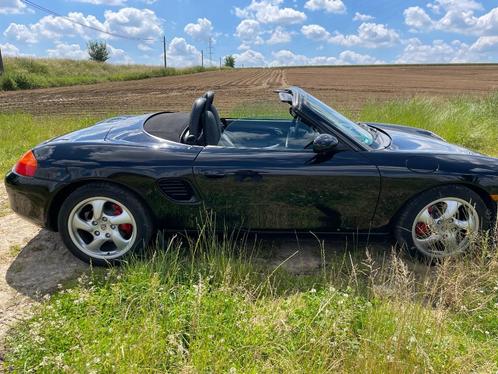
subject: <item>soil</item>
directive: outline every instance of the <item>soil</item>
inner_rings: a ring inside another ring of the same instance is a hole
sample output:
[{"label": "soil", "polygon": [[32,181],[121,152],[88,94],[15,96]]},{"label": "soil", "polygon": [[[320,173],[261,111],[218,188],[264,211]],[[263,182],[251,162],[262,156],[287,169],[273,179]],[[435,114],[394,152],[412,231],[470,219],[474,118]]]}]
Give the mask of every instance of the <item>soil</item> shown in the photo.
[{"label": "soil", "polygon": [[289,68],[236,69],[232,71],[212,71],[190,75],[163,77],[136,81],[99,83],[101,84],[8,92],[0,92],[0,112],[14,112],[21,111],[37,114],[60,114],[77,115],[107,113],[125,113],[170,110],[174,111],[189,110],[194,99],[208,90],[214,90],[216,94],[216,104],[221,111],[252,102],[275,102],[273,89],[296,85],[308,90],[324,101],[341,109],[356,111],[366,102],[377,101],[421,95],[440,96],[451,96],[464,94],[483,95],[498,89],[498,65],[448,65],[440,66],[321,67]]}]

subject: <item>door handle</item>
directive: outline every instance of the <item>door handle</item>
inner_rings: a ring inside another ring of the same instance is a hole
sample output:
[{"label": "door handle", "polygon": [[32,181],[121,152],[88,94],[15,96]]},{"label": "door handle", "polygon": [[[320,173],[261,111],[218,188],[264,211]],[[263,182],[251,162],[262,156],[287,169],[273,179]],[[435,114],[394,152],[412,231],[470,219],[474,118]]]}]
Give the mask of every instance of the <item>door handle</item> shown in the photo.
[{"label": "door handle", "polygon": [[210,178],[221,178],[225,177],[225,172],[221,170],[205,170],[201,172],[205,177]]}]

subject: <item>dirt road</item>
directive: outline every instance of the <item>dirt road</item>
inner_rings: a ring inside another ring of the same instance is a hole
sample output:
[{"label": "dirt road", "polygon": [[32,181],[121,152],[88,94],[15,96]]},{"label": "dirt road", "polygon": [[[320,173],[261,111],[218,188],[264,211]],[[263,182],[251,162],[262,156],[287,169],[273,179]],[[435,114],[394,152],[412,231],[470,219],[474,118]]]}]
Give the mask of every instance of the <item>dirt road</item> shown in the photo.
[{"label": "dirt road", "polygon": [[229,110],[235,106],[255,102],[264,102],[275,99],[272,89],[293,85],[298,85],[310,91],[326,102],[342,109],[357,110],[366,102],[421,95],[439,95],[448,96],[462,94],[470,94],[479,95],[498,90],[498,65],[474,66],[456,65],[448,66],[313,67],[306,68],[238,69],[231,71],[212,71],[190,75],[156,78],[137,81],[103,83],[91,85],[9,92],[0,92],[0,112],[26,111],[35,114],[50,114],[61,113],[66,114],[142,112],[160,110],[189,110],[193,99],[209,89],[216,91],[216,103],[222,112]]}]

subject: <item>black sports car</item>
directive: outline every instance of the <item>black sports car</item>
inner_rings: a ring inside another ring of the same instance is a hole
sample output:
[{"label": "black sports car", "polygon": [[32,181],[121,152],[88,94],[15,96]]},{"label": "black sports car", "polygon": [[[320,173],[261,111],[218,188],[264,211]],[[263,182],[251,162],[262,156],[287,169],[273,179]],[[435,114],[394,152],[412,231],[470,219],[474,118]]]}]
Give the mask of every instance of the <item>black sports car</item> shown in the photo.
[{"label": "black sports car", "polygon": [[169,112],[111,118],[87,128],[46,141],[26,153],[6,177],[6,184],[12,209],[43,227],[59,231],[67,247],[78,257],[98,265],[117,261],[148,243],[156,230],[194,230],[205,208],[214,211],[220,227],[247,228],[254,231],[301,231],[345,233],[391,234],[411,251],[430,258],[441,258],[466,251],[474,234],[494,227],[498,197],[498,160],[449,143],[430,131],[397,125],[353,122],[298,87],[277,91],[281,101],[290,105],[290,119],[238,119],[220,118],[213,103],[214,93],[210,92],[195,100],[191,113]]}]

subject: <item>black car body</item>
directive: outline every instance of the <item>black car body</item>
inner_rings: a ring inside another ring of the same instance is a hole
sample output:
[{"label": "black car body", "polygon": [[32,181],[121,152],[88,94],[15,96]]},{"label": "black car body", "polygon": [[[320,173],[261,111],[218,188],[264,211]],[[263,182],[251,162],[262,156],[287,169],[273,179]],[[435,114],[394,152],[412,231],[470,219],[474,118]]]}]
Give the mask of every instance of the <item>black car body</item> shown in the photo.
[{"label": "black car body", "polygon": [[[465,187],[479,196],[489,211],[495,214],[498,197],[498,160],[449,143],[433,133],[425,130],[397,125],[373,123],[340,126],[344,117],[338,114],[339,124],[313,102],[313,97],[297,87],[278,92],[281,100],[290,104],[291,120],[220,119],[221,132],[229,139],[222,145],[198,144],[189,134],[193,113],[160,113],[112,118],[90,127],[46,141],[32,149],[37,165],[34,176],[22,176],[14,170],[8,173],[5,180],[12,210],[43,227],[57,231],[59,211],[67,198],[79,187],[96,182],[112,183],[135,195],[149,212],[156,229],[178,230],[195,229],[204,208],[214,209],[218,221],[227,226],[266,231],[287,231],[391,233],[396,218],[413,198],[429,190],[448,185]],[[320,134],[326,145],[323,153],[313,142]],[[361,136],[376,140],[363,142]]]}]

